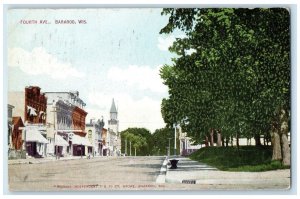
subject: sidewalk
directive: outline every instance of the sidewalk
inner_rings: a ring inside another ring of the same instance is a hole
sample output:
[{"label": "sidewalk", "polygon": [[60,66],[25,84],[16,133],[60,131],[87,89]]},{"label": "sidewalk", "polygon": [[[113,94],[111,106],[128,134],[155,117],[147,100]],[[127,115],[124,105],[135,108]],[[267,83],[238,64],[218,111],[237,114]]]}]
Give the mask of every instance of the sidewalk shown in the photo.
[{"label": "sidewalk", "polygon": [[189,184],[189,180],[191,185],[192,184],[196,184],[198,180],[199,183],[202,178],[203,180],[203,172],[212,171],[216,171],[217,169],[213,167],[206,165],[206,164],[191,160],[188,158],[177,156],[179,157],[173,158],[175,157],[169,157],[169,161],[171,159],[175,159],[179,160],[177,165],[178,169],[170,169],[171,165],[168,163],[167,167],[166,178],[165,182],[168,183],[185,183]]},{"label": "sidewalk", "polygon": [[262,172],[235,172],[221,171],[207,165],[206,164],[191,160],[189,158],[181,157],[176,157],[175,159],[179,160],[177,169],[170,169],[170,165],[167,166],[167,170],[165,180],[166,183],[198,184],[214,189],[267,189],[265,188],[272,189],[288,189],[290,186],[290,169],[282,170],[278,170]]}]

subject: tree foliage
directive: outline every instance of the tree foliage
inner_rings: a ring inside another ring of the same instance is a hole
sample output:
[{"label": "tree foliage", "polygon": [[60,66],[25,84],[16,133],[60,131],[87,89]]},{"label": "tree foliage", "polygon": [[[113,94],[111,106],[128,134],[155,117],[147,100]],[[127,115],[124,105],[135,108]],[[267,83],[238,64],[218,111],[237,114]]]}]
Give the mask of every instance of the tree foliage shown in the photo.
[{"label": "tree foliage", "polygon": [[[174,151],[174,137],[175,139],[174,129],[170,128],[164,128],[160,129],[157,129],[152,135],[153,138],[152,155],[167,155],[168,153],[169,141],[170,143],[170,155],[173,155]],[[176,150],[177,148],[176,153],[179,154],[179,136],[177,134],[176,138],[177,144]]]},{"label": "tree foliage", "polygon": [[177,54],[177,58],[173,59],[173,65],[164,65],[161,69],[160,73],[165,85],[169,87],[169,99],[163,99],[161,111],[165,122],[170,126],[175,123],[179,123],[189,136],[198,142],[202,141],[211,128],[220,129],[224,137],[230,137],[238,133],[240,137],[251,137],[269,132],[271,128],[271,124],[278,115],[281,109],[290,110],[290,18],[289,11],[281,8],[263,9],[175,9],[163,9],[162,15],[169,15],[169,23],[161,30],[160,34],[170,34],[176,29],[181,30],[187,36],[183,38],[177,38],[169,50]]},{"label": "tree foliage", "polygon": [[131,154],[134,155],[134,149],[135,147],[137,151],[136,151],[138,156],[150,155],[151,153],[153,140],[152,142],[152,136],[150,132],[147,129],[143,128],[129,128],[121,132],[121,141],[122,139],[121,146],[121,150],[123,154],[125,151],[125,145],[127,145],[127,155],[129,155],[130,153],[130,141],[132,149],[131,147],[132,152]]},{"label": "tree foliage", "polygon": [[[174,152],[174,128],[167,128],[157,129],[152,135],[148,130],[144,128],[129,128],[121,132],[121,149],[122,153],[125,153],[125,148],[127,145],[127,155],[130,155],[130,141],[131,143],[131,155],[134,155],[134,148],[136,148],[137,156],[160,155],[167,155],[167,147],[169,147],[169,137],[170,139],[170,154],[172,155]],[[177,154],[179,154],[179,133],[177,132],[176,140],[177,142]]]}]

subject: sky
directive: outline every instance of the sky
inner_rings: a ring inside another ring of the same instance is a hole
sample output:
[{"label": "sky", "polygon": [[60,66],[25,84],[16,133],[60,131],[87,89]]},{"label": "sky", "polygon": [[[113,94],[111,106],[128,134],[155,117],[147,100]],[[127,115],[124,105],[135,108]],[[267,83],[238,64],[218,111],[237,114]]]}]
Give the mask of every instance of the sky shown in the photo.
[{"label": "sky", "polygon": [[[93,118],[98,119],[103,116],[107,126],[108,117],[113,97],[118,109],[119,128],[120,132],[130,127],[144,127],[153,132],[157,129],[165,126],[160,110],[161,100],[168,97],[168,88],[163,84],[159,74],[159,68],[165,64],[171,64],[171,58],[176,56],[169,52],[168,48],[179,35],[160,35],[159,31],[168,23],[168,16],[161,16],[161,9],[140,8],[128,9],[123,8],[107,9],[71,9],[67,10],[57,9],[13,9],[8,11],[8,29],[7,33],[8,55],[8,91],[23,91],[26,86],[39,86],[42,92],[59,91],[79,91],[79,96],[86,104],[87,117],[86,122]],[[74,20],[77,24],[57,24],[56,20]],[[86,24],[79,24],[77,20],[85,20]],[[39,20],[47,20],[47,24],[41,24]],[[31,22],[37,19],[37,24]]]}]

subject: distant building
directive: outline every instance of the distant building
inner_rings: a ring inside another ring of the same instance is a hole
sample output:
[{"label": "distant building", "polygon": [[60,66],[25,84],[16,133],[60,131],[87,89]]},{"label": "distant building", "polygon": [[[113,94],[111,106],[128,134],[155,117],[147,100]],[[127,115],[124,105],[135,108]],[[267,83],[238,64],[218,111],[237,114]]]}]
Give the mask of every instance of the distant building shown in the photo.
[{"label": "distant building", "polygon": [[[92,145],[92,150],[91,154],[93,154],[93,156],[102,156],[102,150],[103,146],[102,139],[102,130],[104,126],[104,122],[102,118],[102,120],[98,119],[96,123],[92,118],[90,121],[90,123],[86,124],[86,129],[87,135],[86,135],[88,139]],[[89,150],[88,152],[90,152]]]},{"label": "distant building", "polygon": [[181,127],[177,127],[179,133],[180,147],[179,145],[180,149],[180,155],[184,156],[188,155],[197,150],[201,148],[201,145],[194,145],[192,139],[189,137],[188,137],[186,132],[182,132],[182,131]]},{"label": "distant building", "polygon": [[104,156],[108,156],[109,154],[109,149],[107,140],[108,136],[108,133],[106,128],[102,128],[102,136],[101,134],[102,142],[102,155]]},{"label": "distant building", "polygon": [[119,127],[118,112],[113,98],[112,103],[110,110],[110,120],[108,120],[108,137],[109,141],[108,146],[110,150],[113,153],[110,155],[120,155],[121,151],[121,137],[119,131]]}]

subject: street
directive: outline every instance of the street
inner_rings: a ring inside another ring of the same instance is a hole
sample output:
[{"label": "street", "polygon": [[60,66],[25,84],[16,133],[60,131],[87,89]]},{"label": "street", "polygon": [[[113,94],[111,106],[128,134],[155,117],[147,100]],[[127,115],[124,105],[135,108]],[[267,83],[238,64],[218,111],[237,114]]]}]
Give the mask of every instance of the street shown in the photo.
[{"label": "street", "polygon": [[[264,172],[227,172],[216,170],[200,163],[191,161],[186,158],[179,158],[179,164],[178,169],[174,170],[168,169],[167,173],[161,172],[163,162],[167,168],[165,157],[160,156],[141,156],[137,157],[99,157],[91,159],[79,159],[52,161],[29,164],[9,164],[8,168],[9,191],[93,191],[144,190],[243,190],[253,190],[276,189],[287,190],[290,185],[290,170],[279,170]],[[182,183],[183,178],[184,180],[197,179],[195,184],[189,184]]]},{"label": "street", "polygon": [[157,188],[150,185],[154,183],[159,173],[164,157],[98,157],[100,158],[88,159],[82,159],[62,161],[55,161],[37,164],[23,164],[9,165],[9,189],[12,191],[38,191],[83,190],[127,190]]}]

